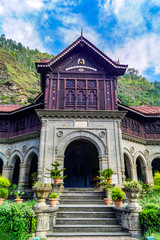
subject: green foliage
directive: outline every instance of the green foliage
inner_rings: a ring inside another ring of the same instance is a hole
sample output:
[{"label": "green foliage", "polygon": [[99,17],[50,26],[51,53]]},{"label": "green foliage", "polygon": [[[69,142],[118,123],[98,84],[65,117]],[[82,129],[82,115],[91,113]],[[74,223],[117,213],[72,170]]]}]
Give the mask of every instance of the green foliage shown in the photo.
[{"label": "green foliage", "polygon": [[138,106],[146,104],[148,105],[155,106],[160,106],[160,82],[154,81],[156,82],[150,82],[142,76],[138,76],[138,71],[132,68],[133,69],[128,69],[127,73],[125,75],[118,78],[117,87],[117,94],[119,99],[121,100],[123,104],[130,106]]},{"label": "green foliage", "polygon": [[34,232],[36,227],[37,219],[36,221],[35,213],[32,208],[35,203],[35,201],[29,201],[26,203],[22,203],[18,204],[14,203],[8,204],[7,203],[0,206],[0,236],[2,235],[2,231],[4,236],[9,236],[9,237],[5,239],[10,239],[10,235],[14,240],[21,240],[28,239],[30,235],[30,230],[31,224],[30,224],[32,221],[32,227],[31,231]]},{"label": "green foliage", "polygon": [[160,172],[156,171],[154,174],[153,181],[154,179],[154,185],[156,185],[160,186]]},{"label": "green foliage", "polygon": [[38,176],[37,172],[33,172],[30,176],[29,178],[30,182],[29,180],[31,186],[35,185],[34,184],[37,180],[37,176]]},{"label": "green foliage", "polygon": [[57,199],[59,196],[60,192],[55,190],[54,192],[49,195],[49,198],[53,199]]},{"label": "green foliage", "polygon": [[142,187],[140,183],[138,181],[132,180],[133,181],[128,181],[123,183],[124,187],[127,188],[136,188],[141,189]]},{"label": "green foliage", "polygon": [[21,187],[21,185],[19,185],[13,184],[13,185],[10,190],[9,192],[11,196],[12,195],[16,196],[16,199],[20,199],[21,197],[25,192],[23,192],[19,190]]},{"label": "green foliage", "polygon": [[121,188],[117,187],[115,188],[113,188],[111,193],[111,197],[113,201],[120,200],[122,200],[126,198],[125,194],[122,190]]},{"label": "green foliage", "polygon": [[111,179],[111,177],[113,174],[114,173],[112,169],[108,168],[106,169],[105,169],[102,171],[98,171],[101,175],[102,177],[97,176],[98,179],[103,180],[108,180],[110,177]]},{"label": "green foliage", "polygon": [[67,168],[59,169],[59,168],[61,165],[61,163],[60,163],[56,161],[55,160],[54,164],[52,164],[50,165],[54,168],[52,169],[45,169],[50,172],[50,177],[53,179],[60,178],[58,179],[63,179],[67,177],[67,175],[63,176],[62,176],[61,172],[65,170]]},{"label": "green foliage", "polygon": [[10,186],[10,182],[9,182],[8,178],[0,176],[0,188],[8,188]]},{"label": "green foliage", "polygon": [[158,232],[160,232],[160,209],[155,209],[152,205],[152,208],[147,208],[147,207],[140,212],[140,217],[141,223],[145,230],[149,229],[147,228],[150,227],[152,232],[153,229],[154,230]]},{"label": "green foliage", "polygon": [[8,198],[9,192],[9,190],[5,188],[0,188],[0,198],[4,198],[4,199]]},{"label": "green foliage", "polygon": [[33,186],[33,188],[40,187],[42,187],[51,188],[51,184],[49,183],[47,183],[35,182]]}]

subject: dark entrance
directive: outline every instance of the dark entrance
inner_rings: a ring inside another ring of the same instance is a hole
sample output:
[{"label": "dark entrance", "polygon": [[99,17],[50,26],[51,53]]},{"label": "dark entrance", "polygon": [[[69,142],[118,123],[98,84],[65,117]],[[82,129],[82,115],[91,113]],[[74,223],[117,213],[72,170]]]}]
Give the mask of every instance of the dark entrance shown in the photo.
[{"label": "dark entrance", "polygon": [[66,169],[64,173],[68,177],[64,179],[64,187],[94,187],[94,186],[96,179],[95,179],[98,174],[99,167],[98,160],[98,152],[94,145],[91,143],[87,141],[83,140],[77,140],[79,141],[74,141],[70,143],[65,152],[65,155],[64,166]]},{"label": "dark entrance", "polygon": [[13,173],[12,184],[18,184],[19,179],[20,165],[20,159],[18,156],[15,162]]},{"label": "dark entrance", "polygon": [[157,171],[160,172],[160,158],[157,158],[153,160],[152,163],[152,171],[154,177],[154,173]]},{"label": "dark entrance", "polygon": [[2,174],[3,164],[3,162],[1,158],[0,159],[0,176]]},{"label": "dark entrance", "polygon": [[32,185],[35,184],[33,183],[37,181],[37,177],[38,165],[38,160],[37,155],[33,154],[32,158],[31,159],[31,163],[29,172],[28,183],[28,187],[31,188],[32,188]]}]

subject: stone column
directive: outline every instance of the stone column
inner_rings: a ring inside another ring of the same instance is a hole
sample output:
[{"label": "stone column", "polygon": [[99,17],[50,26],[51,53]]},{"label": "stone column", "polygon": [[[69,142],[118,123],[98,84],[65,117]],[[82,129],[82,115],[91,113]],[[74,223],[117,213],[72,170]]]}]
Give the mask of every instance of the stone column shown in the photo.
[{"label": "stone column", "polygon": [[119,152],[120,156],[118,157],[120,157],[121,171],[122,182],[126,181],[125,180],[125,171],[124,158],[123,154],[122,139],[122,133],[121,128],[120,121],[117,122],[118,133],[117,138],[118,138],[119,148]]},{"label": "stone column", "polygon": [[132,170],[133,173],[133,180],[137,180],[137,168],[136,164],[134,164],[132,165],[133,171]]},{"label": "stone column", "polygon": [[[55,161],[57,161],[61,164],[60,169],[64,168],[64,155],[57,155]],[[59,182],[61,186],[62,186],[64,182],[63,179],[60,179]],[[61,173],[63,177],[63,170]]]},{"label": "stone column", "polygon": [[102,171],[107,168],[108,168],[108,157],[106,156],[99,155],[99,170]]},{"label": "stone column", "polygon": [[29,171],[29,166],[24,164],[21,164],[20,167],[19,183],[20,186],[21,184],[21,188],[24,189],[28,187],[28,176],[29,178],[28,171],[29,173],[28,169]]},{"label": "stone column", "polygon": [[44,156],[46,141],[46,120],[43,120],[41,121],[42,125],[41,129],[40,142],[40,151],[39,155],[38,170],[38,181],[41,182],[42,182],[43,172],[43,168]]},{"label": "stone column", "polygon": [[148,165],[149,178],[149,183],[152,184],[153,184],[153,177],[152,166],[149,167]]},{"label": "stone column", "polygon": [[149,174],[148,167],[146,166],[142,166],[144,167],[141,167],[143,177],[145,178],[147,184],[148,182],[149,184]]},{"label": "stone column", "polygon": [[12,182],[13,170],[14,168],[12,166],[4,165],[3,168],[2,176],[5,177],[7,177],[8,178],[10,182]]}]

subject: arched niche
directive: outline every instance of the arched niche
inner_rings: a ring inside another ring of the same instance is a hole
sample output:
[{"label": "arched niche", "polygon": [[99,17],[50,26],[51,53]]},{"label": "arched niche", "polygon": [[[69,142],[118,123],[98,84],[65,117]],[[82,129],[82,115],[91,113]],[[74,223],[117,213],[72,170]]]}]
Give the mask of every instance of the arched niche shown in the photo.
[{"label": "arched niche", "polygon": [[12,164],[14,161],[13,171],[12,180],[12,184],[18,184],[19,180],[20,168],[20,160],[19,156],[16,155],[13,159]]},{"label": "arched niche", "polygon": [[160,172],[160,158],[155,158],[154,160],[153,158],[152,164],[151,162],[153,176],[155,175],[153,174],[157,171]]},{"label": "arched niche", "polygon": [[36,153],[32,151],[28,154],[27,153],[27,158],[25,160],[25,165],[27,166],[26,170],[27,171],[23,173],[26,175],[25,180],[26,178],[26,183],[25,183],[28,188],[32,188],[33,183],[37,180],[38,164],[38,157]]},{"label": "arched niche", "polygon": [[2,175],[3,165],[3,161],[0,157],[0,175]]},{"label": "arched niche", "polygon": [[131,160],[127,154],[125,152],[124,154],[124,158],[125,172],[125,177],[127,178],[131,178],[129,179],[133,178],[132,173],[132,165]]},{"label": "arched niche", "polygon": [[137,180],[140,181],[145,182],[143,183],[147,182],[147,176],[146,169],[146,165],[144,161],[140,155],[139,158],[138,156],[136,160],[137,172]]},{"label": "arched niche", "polygon": [[67,175],[67,178],[64,179],[64,187],[95,187],[97,182],[96,176],[98,175],[99,165],[98,151],[96,147],[92,142],[85,140],[79,139],[81,140],[75,140],[70,143],[69,144],[66,149],[65,152],[64,166],[66,169],[63,175]]}]

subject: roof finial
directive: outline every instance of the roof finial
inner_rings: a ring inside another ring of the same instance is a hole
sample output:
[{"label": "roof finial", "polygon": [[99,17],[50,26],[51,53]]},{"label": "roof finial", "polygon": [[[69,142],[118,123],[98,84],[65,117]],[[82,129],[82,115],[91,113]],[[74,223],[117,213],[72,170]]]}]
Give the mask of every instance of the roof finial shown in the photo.
[{"label": "roof finial", "polygon": [[81,39],[83,36],[83,28],[81,28]]}]

